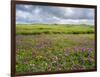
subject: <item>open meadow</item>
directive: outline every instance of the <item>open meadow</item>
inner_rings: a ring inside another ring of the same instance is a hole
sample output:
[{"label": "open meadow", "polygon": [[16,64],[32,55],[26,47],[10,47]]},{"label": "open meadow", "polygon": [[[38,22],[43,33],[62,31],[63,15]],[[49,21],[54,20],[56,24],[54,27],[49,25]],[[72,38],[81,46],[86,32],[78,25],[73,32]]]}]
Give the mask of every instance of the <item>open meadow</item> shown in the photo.
[{"label": "open meadow", "polygon": [[32,73],[37,72],[57,71],[64,71],[79,70],[94,69],[95,67],[95,39],[94,30],[94,26],[82,24],[82,25],[73,25],[65,24],[17,24],[16,27],[16,73],[19,73],[17,74],[32,72]]}]

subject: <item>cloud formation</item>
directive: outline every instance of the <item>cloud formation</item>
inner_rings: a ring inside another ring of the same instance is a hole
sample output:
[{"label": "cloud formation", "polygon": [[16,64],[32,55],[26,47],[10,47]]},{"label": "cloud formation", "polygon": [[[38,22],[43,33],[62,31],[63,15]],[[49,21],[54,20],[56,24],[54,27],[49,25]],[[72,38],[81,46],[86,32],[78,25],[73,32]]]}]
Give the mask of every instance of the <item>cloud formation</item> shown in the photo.
[{"label": "cloud formation", "polygon": [[17,4],[16,7],[16,23],[42,23],[55,24],[53,23],[60,24],[94,24],[94,9],[84,8],[80,8],[68,7],[64,7],[48,6],[43,6],[35,5],[31,5]]}]

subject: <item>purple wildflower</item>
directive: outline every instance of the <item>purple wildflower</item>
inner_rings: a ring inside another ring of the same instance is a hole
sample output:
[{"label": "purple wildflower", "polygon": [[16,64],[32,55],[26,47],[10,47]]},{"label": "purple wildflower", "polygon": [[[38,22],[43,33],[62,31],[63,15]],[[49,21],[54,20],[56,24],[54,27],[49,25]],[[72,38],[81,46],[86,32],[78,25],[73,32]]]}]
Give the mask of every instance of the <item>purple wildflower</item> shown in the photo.
[{"label": "purple wildflower", "polygon": [[94,50],[92,48],[88,48],[88,52],[90,53]]},{"label": "purple wildflower", "polygon": [[86,50],[86,48],[82,48],[82,52],[85,52]]}]

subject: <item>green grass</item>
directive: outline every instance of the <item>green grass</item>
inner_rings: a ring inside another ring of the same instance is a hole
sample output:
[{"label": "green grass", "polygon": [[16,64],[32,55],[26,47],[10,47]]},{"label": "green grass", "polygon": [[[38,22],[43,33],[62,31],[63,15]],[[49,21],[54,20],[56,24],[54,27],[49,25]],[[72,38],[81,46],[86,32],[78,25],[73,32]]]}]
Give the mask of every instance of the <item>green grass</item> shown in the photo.
[{"label": "green grass", "polygon": [[16,63],[16,72],[17,74],[30,73],[41,72],[45,72],[50,71],[48,72],[55,71],[64,71],[79,70],[94,69],[95,67],[95,51],[94,44],[95,46],[94,37],[94,30],[93,26],[83,25],[85,26],[79,25],[56,25],[58,24],[52,25],[38,24],[38,26],[36,25],[27,25],[27,26],[23,24],[23,25],[20,24],[16,26]]},{"label": "green grass", "polygon": [[17,24],[16,29],[16,34],[20,34],[27,35],[32,34],[30,35],[37,34],[43,34],[41,33],[48,34],[87,34],[88,33],[89,34],[94,33],[94,29],[93,26],[85,25],[56,25],[58,24],[54,25],[56,24],[52,25],[53,24],[49,25],[43,24],[36,25],[38,24],[32,25],[33,24],[27,25],[23,24],[25,25],[21,24],[23,25],[19,24]]}]

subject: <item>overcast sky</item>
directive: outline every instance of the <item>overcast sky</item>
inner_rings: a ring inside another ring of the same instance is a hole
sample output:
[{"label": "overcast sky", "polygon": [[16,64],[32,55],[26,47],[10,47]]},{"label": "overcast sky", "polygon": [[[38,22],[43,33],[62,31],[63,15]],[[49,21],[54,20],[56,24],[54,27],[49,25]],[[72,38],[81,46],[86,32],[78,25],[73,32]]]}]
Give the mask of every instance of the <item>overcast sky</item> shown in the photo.
[{"label": "overcast sky", "polygon": [[53,23],[60,24],[90,24],[94,25],[94,9],[86,8],[79,8],[67,7],[63,7],[49,6],[45,6],[33,5],[29,5],[17,4],[16,7],[16,21],[17,25],[18,23],[22,24],[25,23],[23,24],[30,23],[36,23],[51,24],[55,24]]}]

